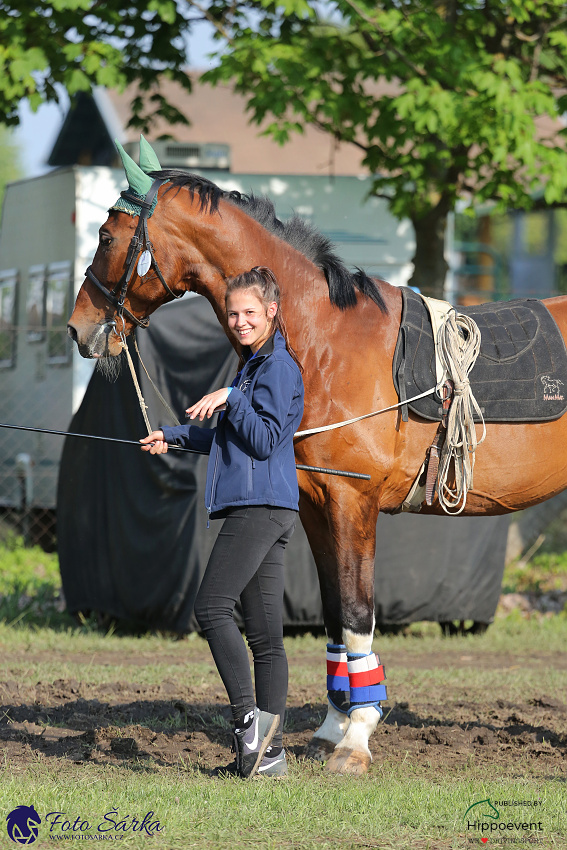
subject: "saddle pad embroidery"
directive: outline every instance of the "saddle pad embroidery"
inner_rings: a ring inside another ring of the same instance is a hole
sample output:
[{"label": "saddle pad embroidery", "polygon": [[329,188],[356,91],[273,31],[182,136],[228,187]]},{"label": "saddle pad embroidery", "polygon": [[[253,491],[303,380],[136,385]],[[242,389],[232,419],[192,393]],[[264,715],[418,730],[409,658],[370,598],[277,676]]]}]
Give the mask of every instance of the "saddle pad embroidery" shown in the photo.
[{"label": "saddle pad embroidery", "polygon": [[[541,300],[528,299],[491,303],[457,309],[476,321],[481,333],[481,351],[470,375],[472,391],[482,410],[486,422],[552,421],[563,415],[567,409],[567,353],[564,342],[555,321]],[[394,383],[401,401],[426,391],[436,384],[434,347],[429,313],[421,297],[409,288],[402,288],[402,318],[393,363]],[[442,413],[441,401],[436,393],[407,405],[414,413],[425,419],[440,421]]]}]

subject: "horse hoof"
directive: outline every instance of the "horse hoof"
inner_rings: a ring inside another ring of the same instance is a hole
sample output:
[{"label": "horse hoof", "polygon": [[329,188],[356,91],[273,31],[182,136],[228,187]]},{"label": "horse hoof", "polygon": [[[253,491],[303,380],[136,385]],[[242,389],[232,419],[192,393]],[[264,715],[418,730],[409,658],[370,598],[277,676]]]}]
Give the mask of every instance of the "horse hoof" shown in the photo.
[{"label": "horse hoof", "polygon": [[324,767],[327,771],[331,773],[359,776],[366,773],[371,763],[371,754],[358,751],[354,751],[347,748],[336,748]]},{"label": "horse hoof", "polygon": [[307,747],[305,755],[306,758],[320,762],[327,762],[330,756],[334,752],[336,744],[330,741],[317,737],[312,738]]}]

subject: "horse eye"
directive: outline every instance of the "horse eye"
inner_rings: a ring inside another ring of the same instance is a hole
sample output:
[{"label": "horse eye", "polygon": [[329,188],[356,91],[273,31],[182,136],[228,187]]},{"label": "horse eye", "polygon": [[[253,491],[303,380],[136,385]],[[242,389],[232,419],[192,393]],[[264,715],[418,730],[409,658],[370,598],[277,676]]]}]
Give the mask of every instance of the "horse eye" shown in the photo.
[{"label": "horse eye", "polygon": [[112,241],[111,237],[105,234],[100,234],[99,239],[99,241],[100,245],[104,246],[108,246],[110,245]]}]

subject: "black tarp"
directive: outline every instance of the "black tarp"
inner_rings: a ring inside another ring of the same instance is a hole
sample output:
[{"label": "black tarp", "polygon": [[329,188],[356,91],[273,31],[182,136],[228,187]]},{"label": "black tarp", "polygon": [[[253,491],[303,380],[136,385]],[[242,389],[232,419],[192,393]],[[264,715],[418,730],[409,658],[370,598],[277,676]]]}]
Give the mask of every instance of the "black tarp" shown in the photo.
[{"label": "black tarp", "polygon": [[[203,501],[207,457],[170,452],[164,456],[151,456],[134,447],[67,437],[61,460],[57,503],[59,556],[65,598],[70,612],[92,611],[151,627],[186,633],[195,627],[192,610],[199,582],[221,522],[213,521],[209,530]],[[376,566],[376,617],[378,626],[428,620],[439,621],[458,620],[491,621],[498,599],[503,569],[508,525],[508,518],[455,518],[402,515],[379,518]],[[161,308],[152,318],[150,329],[137,335],[142,358],[155,382],[181,420],[186,407],[212,389],[231,383],[237,359],[206,300],[195,296]],[[145,428],[127,365],[113,384],[95,371],[83,401],[69,428],[75,432],[132,439],[144,436]],[[285,624],[312,626],[322,625],[322,613],[315,567],[303,530],[299,525],[287,550],[286,573]],[[142,369],[138,374],[152,425],[171,424]]]}]

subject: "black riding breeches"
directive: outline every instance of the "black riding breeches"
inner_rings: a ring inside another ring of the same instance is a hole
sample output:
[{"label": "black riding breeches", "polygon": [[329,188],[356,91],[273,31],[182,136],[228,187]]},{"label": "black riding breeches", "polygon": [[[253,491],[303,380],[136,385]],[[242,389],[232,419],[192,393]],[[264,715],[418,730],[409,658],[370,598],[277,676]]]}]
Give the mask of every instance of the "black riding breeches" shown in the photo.
[{"label": "black riding breeches", "polygon": [[[200,627],[207,639],[220,675],[228,694],[235,721],[257,706],[262,710],[281,715],[280,725],[273,741],[273,746],[281,746],[288,680],[287,662],[283,641],[284,550],[295,528],[297,512],[289,509],[266,506],[248,506],[240,508],[232,508],[224,522],[214,546],[195,603],[195,614]],[[246,646],[233,617],[234,609],[239,596],[244,616],[246,637],[253,656],[256,696],[254,691]]]}]

